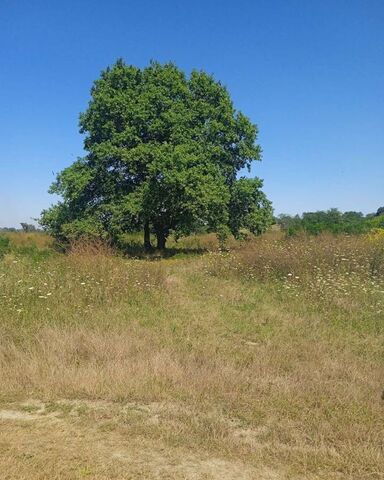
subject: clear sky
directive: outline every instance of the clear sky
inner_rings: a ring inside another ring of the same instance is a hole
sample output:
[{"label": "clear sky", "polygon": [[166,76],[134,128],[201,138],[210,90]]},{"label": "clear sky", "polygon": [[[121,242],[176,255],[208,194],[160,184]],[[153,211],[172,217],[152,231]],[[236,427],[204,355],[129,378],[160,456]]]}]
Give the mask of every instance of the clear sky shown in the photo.
[{"label": "clear sky", "polygon": [[0,226],[12,226],[36,216],[56,199],[46,193],[54,174],[82,155],[82,138],[78,131],[78,113],[86,109],[91,85],[105,67],[121,56],[128,63],[144,67],[151,58],[163,62],[171,60],[188,72],[194,68],[206,70],[227,86],[237,107],[259,125],[259,142],[263,149],[263,162],[255,164],[252,173],[264,179],[266,192],[274,204],[276,213],[291,213],[336,207],[345,210],[375,211],[384,201],[384,0],[70,0],[0,0]]}]

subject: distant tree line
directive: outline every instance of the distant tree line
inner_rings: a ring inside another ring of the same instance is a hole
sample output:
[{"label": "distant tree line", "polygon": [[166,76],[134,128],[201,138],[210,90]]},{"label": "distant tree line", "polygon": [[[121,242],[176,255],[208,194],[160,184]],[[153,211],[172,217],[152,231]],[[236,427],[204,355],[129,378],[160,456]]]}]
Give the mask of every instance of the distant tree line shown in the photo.
[{"label": "distant tree line", "polygon": [[7,232],[15,232],[19,231],[28,232],[35,232],[40,231],[42,230],[32,224],[26,223],[27,222],[22,222],[20,223],[21,227],[22,228],[18,229],[14,227],[0,227],[0,232],[6,233]]},{"label": "distant tree line", "polygon": [[287,233],[291,235],[301,232],[312,234],[318,234],[323,232],[338,233],[344,233],[355,234],[367,232],[373,228],[384,228],[384,207],[380,207],[377,212],[366,215],[360,212],[353,211],[341,212],[335,208],[330,209],[326,211],[306,212],[301,215],[293,215],[281,214],[275,219],[277,224]]}]

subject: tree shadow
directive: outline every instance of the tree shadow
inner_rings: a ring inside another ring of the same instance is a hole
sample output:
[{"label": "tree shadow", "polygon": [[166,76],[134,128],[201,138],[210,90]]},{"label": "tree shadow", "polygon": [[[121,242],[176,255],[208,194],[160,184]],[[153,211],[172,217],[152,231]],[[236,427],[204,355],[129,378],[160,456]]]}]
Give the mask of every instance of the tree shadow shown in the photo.
[{"label": "tree shadow", "polygon": [[208,252],[208,249],[200,247],[198,248],[172,247],[167,248],[164,250],[160,250],[153,248],[150,250],[145,250],[143,245],[137,245],[127,245],[122,249],[122,253],[127,257],[140,259],[151,260],[156,260],[166,258],[184,257],[191,256],[199,256],[204,254]]}]

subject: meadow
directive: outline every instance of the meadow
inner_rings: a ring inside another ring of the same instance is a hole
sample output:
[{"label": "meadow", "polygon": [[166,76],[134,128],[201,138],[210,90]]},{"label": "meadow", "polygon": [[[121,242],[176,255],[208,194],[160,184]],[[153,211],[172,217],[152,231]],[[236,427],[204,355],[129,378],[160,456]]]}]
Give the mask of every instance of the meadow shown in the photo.
[{"label": "meadow", "polygon": [[221,249],[214,236],[201,234],[171,243],[169,256],[145,255],[132,257],[136,240],[133,236],[130,254],[123,256],[100,244],[76,244],[67,254],[54,250],[51,238],[41,233],[7,233],[0,261],[0,473],[4,479],[226,479],[274,480],[285,479],[384,479],[384,232],[379,230],[364,235],[299,235],[287,237],[278,231],[240,241],[231,240],[226,250]]}]

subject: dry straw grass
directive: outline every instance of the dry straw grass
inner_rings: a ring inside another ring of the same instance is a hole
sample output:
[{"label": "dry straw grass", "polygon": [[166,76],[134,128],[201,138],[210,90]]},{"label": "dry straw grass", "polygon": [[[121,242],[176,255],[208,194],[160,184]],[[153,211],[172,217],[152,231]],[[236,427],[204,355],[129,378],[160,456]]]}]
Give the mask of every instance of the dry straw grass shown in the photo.
[{"label": "dry straw grass", "polygon": [[282,239],[278,233],[238,244],[232,253],[218,252],[210,237],[188,240],[189,245],[210,246],[211,254],[149,261],[120,258],[101,245],[74,246],[68,255],[55,255],[38,263],[9,255],[0,264],[1,300],[0,382],[1,386],[0,428],[3,432],[0,448],[0,471],[10,471],[8,478],[113,478],[228,479],[243,478],[383,479],[383,372],[384,357],[382,237],[322,237]]},{"label": "dry straw grass", "polygon": [[39,232],[6,232],[1,235],[8,237],[12,243],[14,245],[18,247],[22,246],[33,245],[41,249],[51,247],[53,243],[53,239],[49,235]]}]

